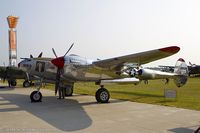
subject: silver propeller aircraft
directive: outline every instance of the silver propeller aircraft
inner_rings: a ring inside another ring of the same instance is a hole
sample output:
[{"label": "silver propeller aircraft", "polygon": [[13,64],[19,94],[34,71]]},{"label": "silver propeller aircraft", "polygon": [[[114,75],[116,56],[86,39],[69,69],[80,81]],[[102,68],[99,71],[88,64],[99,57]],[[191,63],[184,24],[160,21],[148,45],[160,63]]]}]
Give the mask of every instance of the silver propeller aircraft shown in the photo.
[{"label": "silver propeller aircraft", "polygon": [[119,79],[111,80],[102,80],[103,83],[119,83],[123,84],[130,83],[134,83],[135,85],[139,84],[142,80],[145,81],[146,85],[148,82],[148,80],[162,79],[166,79],[165,85],[166,84],[169,82],[169,79],[173,79],[175,84],[177,87],[181,87],[187,83],[187,79],[189,74],[189,71],[187,65],[184,60],[185,59],[179,58],[176,63],[174,68],[175,68],[173,72],[164,72],[160,70],[155,70],[151,68],[139,68],[133,65],[131,65],[129,64],[123,71],[125,72],[122,74],[130,75],[130,78],[124,78],[123,80]]},{"label": "silver propeller aircraft", "polygon": [[[72,96],[74,83],[79,82],[94,82],[100,86],[95,95],[97,102],[103,103],[107,103],[109,101],[110,95],[108,91],[104,86],[104,83],[109,81],[118,82],[128,82],[134,78],[129,79],[134,75],[130,74],[123,74],[124,72],[123,70],[125,65],[128,63],[133,63],[138,65],[138,66],[157,60],[170,56],[178,52],[180,48],[176,46],[172,46],[159,49],[152,50],[129,55],[112,58],[101,60],[92,60],[72,54],[71,55],[67,55],[73,46],[73,43],[68,51],[63,55],[65,56],[58,57],[54,49],[52,49],[54,54],[56,58],[25,58],[18,64],[19,68],[26,72],[30,75],[39,77],[42,82],[55,84],[55,94],[59,91],[59,98],[63,97],[64,99],[63,92],[67,96]],[[39,88],[37,91],[33,91],[30,96],[32,102],[38,102],[42,100],[42,95]],[[137,80],[141,80],[138,77]]]}]

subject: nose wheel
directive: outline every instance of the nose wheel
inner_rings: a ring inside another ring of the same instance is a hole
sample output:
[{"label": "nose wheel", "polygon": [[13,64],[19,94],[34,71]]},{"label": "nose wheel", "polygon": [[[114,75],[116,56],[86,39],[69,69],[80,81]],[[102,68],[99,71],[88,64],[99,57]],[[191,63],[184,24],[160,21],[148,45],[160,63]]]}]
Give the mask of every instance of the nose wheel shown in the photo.
[{"label": "nose wheel", "polygon": [[42,95],[40,91],[33,91],[30,96],[31,102],[41,102],[42,98]]},{"label": "nose wheel", "polygon": [[40,82],[36,82],[35,85],[37,89],[37,90],[32,92],[30,95],[31,102],[41,102],[42,100],[42,95],[40,91],[40,90],[42,86],[42,78]]},{"label": "nose wheel", "polygon": [[99,89],[98,90],[96,93],[95,97],[98,103],[108,103],[110,98],[110,95],[108,90],[102,87]]}]

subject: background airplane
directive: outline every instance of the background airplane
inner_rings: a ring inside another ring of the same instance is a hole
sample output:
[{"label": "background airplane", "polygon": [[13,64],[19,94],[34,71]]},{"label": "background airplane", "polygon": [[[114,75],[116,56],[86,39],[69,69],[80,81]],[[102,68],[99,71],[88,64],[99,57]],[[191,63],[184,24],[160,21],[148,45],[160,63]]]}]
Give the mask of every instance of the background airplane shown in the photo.
[{"label": "background airplane", "polygon": [[189,61],[190,66],[188,66],[189,72],[190,77],[191,76],[198,77],[200,76],[200,65],[193,64],[190,62]]},{"label": "background airplane", "polygon": [[[97,91],[95,96],[97,101],[101,103],[105,103],[109,101],[110,95],[107,89],[102,84],[104,80],[115,80],[119,79],[125,81],[131,75],[126,75],[122,74],[123,72],[123,68],[126,63],[133,63],[138,65],[138,66],[160,59],[170,56],[178,52],[180,48],[176,46],[167,47],[134,54],[123,56],[102,60],[92,60],[72,54],[68,56],[68,53],[74,45],[72,44],[68,51],[62,56],[58,57],[54,49],[53,48],[53,52],[56,58],[24,58],[24,60],[19,63],[19,68],[31,75],[39,77],[41,81],[39,82],[54,83],[55,85],[55,95],[58,90],[63,90],[58,92],[67,91],[64,93],[68,96],[72,95],[73,91],[73,87],[75,82],[94,82],[98,85],[100,85],[100,87]],[[42,100],[42,95],[40,91],[40,86],[37,91],[33,91],[30,96],[32,102],[38,102]],[[59,93],[59,98],[61,98],[61,93]]]},{"label": "background airplane", "polygon": [[[188,67],[187,65],[189,73],[188,75],[194,77],[199,77],[200,75],[200,65],[192,64],[190,61]],[[176,67],[172,66],[167,66],[159,65],[158,67],[154,67],[148,68],[154,70],[159,70],[165,72],[174,72],[174,68]]]},{"label": "background airplane", "polygon": [[188,75],[188,69],[187,65],[184,60],[185,59],[179,58],[176,63],[173,72],[165,72],[158,70],[160,69],[156,69],[142,68],[135,68],[134,66],[132,67],[127,68],[127,69],[126,73],[130,75],[131,77],[135,77],[136,78],[140,80],[138,81],[142,81],[142,80],[146,81],[147,84],[148,82],[148,80],[162,79],[166,79],[166,83],[168,83],[169,79],[173,79],[177,87],[181,87],[186,84]]},{"label": "background airplane", "polygon": [[[11,66],[0,66],[0,78],[4,80],[3,81],[4,83],[6,79],[8,81],[8,85],[11,86],[16,86],[17,84],[17,79],[24,79],[23,86],[24,87],[28,87],[32,85],[32,82],[35,78],[27,73],[23,71],[17,67]],[[41,52],[38,57],[39,58],[43,57],[42,56],[42,52]],[[33,58],[32,54],[31,56],[30,54],[30,58]]]},{"label": "background airplane", "polygon": [[7,80],[10,87],[11,86],[16,86],[17,84],[16,78],[17,79],[25,79],[24,83],[23,84],[24,87],[27,87],[28,86],[26,82],[28,81],[27,78],[27,76],[25,72],[16,67],[8,66],[9,67],[1,66],[0,67],[0,78],[4,80],[3,81]]}]

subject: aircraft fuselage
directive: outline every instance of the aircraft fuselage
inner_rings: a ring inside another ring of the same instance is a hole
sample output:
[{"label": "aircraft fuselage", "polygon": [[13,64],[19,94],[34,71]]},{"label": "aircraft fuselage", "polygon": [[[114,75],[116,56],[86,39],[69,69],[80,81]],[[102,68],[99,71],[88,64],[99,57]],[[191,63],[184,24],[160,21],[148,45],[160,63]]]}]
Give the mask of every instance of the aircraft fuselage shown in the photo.
[{"label": "aircraft fuselage", "polygon": [[[84,81],[94,81],[96,82],[102,79],[111,79],[120,77],[121,76],[112,71],[108,71],[106,68],[105,70],[101,68],[95,66],[93,63],[95,60],[89,60],[83,57],[82,57],[75,55],[64,56],[65,63],[62,71],[61,80],[65,80],[69,82]],[[34,76],[42,77],[42,79],[47,81],[48,82],[55,82],[56,79],[57,67],[55,67],[55,65],[51,63],[52,58],[33,58],[31,59],[25,59],[19,63],[19,68],[27,72],[31,75],[36,75]]]}]

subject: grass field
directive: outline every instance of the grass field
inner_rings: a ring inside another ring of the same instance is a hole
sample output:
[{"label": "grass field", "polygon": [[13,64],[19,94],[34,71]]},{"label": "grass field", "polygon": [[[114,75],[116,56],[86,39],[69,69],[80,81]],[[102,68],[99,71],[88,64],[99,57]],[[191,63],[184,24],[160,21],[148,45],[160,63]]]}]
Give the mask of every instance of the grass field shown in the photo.
[{"label": "grass field", "polygon": [[[189,78],[189,79],[186,85],[180,88],[176,87],[172,80],[170,80],[169,84],[165,85],[164,81],[160,80],[149,81],[149,85],[146,85],[142,82],[136,86],[132,84],[126,85],[118,85],[116,84],[108,85],[104,86],[110,91],[111,97],[111,98],[125,100],[129,100],[129,101],[145,103],[161,105],[167,106],[171,106],[181,108],[191,109],[196,110],[200,110],[200,78]],[[75,83],[74,89],[74,93],[78,94],[82,94],[95,95],[96,90],[100,87],[98,86],[93,83]],[[167,98],[164,97],[164,90],[166,89],[172,89],[177,91],[177,98],[173,99]],[[53,90],[54,89],[54,85],[48,85],[44,88],[49,88]],[[21,86],[23,85],[17,84]]]},{"label": "grass field", "polygon": [[[127,100],[135,102],[147,103],[160,105],[177,107],[182,108],[184,108],[196,110],[200,110],[200,79],[198,78],[190,78],[185,86],[178,88],[175,85],[171,79],[169,83],[170,84],[166,85],[165,85],[164,81],[160,80],[149,81],[149,85],[145,85],[143,82],[138,85],[119,85],[115,84],[111,85],[106,85],[105,87],[110,91],[111,97],[112,98],[118,99]],[[93,84],[95,83],[77,83],[76,82],[74,92],[80,94],[84,94],[95,95],[95,93],[98,88],[99,87]],[[166,89],[172,89],[177,91],[177,96],[175,99],[165,98],[164,95],[164,90]]]}]

